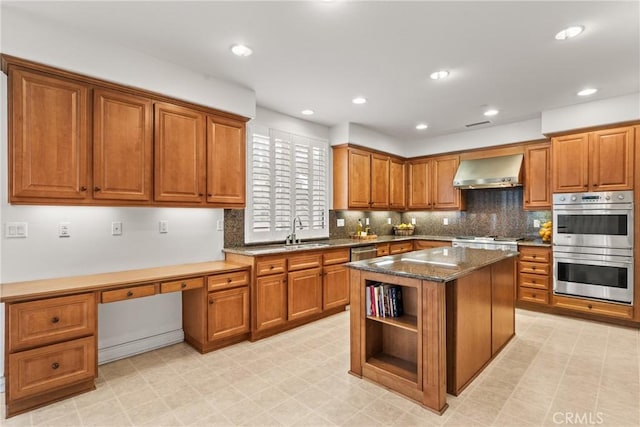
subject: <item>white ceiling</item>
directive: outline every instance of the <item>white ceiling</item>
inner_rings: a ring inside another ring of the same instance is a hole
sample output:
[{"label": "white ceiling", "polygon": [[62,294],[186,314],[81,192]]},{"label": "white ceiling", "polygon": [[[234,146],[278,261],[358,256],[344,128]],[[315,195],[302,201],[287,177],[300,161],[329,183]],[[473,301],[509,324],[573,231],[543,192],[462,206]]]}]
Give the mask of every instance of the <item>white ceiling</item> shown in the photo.
[{"label": "white ceiling", "polygon": [[[598,99],[640,92],[640,1],[598,1],[400,2],[361,2],[336,0],[332,2],[317,1],[279,2],[210,1],[188,2],[2,2],[6,5],[49,19],[97,37],[132,48],[210,76],[226,80],[254,90],[260,106],[329,126],[347,122],[358,123],[407,142],[465,130],[465,124],[486,120],[482,113],[487,106],[499,109],[501,114],[491,119],[494,125],[538,117],[541,111]],[[585,25],[585,33],[574,39],[562,42],[554,40],[555,33],[569,25]],[[242,41],[254,49],[252,57],[238,59],[229,52],[230,45]],[[450,78],[440,81],[430,80],[429,73],[442,69],[451,70]],[[584,99],[576,96],[577,90],[590,86],[600,89],[596,95]],[[351,98],[360,95],[370,100],[366,105],[352,105]],[[421,121],[429,124],[429,130],[417,131],[414,126]],[[310,118],[299,114],[306,107],[316,111]]]}]

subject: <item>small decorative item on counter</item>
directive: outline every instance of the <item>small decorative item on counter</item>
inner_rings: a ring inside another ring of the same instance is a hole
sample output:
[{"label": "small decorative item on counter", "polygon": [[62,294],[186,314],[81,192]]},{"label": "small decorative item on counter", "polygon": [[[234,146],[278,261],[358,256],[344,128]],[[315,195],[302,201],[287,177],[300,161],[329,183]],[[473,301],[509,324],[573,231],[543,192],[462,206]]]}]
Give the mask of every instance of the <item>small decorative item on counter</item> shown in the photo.
[{"label": "small decorative item on counter", "polygon": [[356,233],[357,236],[361,236],[363,232],[363,226],[361,220],[359,219],[357,224]]},{"label": "small decorative item on counter", "polygon": [[550,243],[552,238],[552,221],[548,221],[542,225],[539,231],[539,235],[544,243]]},{"label": "small decorative item on counter", "polygon": [[408,236],[413,235],[415,228],[412,224],[406,224],[402,223],[398,225],[393,227],[394,233],[395,235],[402,236]]}]

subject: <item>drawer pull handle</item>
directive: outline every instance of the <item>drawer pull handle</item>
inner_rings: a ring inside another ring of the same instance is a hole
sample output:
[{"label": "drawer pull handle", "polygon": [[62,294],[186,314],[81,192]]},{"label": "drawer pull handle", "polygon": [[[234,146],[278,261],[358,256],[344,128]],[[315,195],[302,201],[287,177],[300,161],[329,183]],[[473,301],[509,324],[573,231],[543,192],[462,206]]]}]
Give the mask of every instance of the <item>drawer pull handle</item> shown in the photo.
[{"label": "drawer pull handle", "polygon": [[588,308],[591,309],[593,308],[592,304],[588,304]]},{"label": "drawer pull handle", "polygon": [[81,186],[80,188],[80,192],[81,191],[83,192],[87,190],[87,187],[85,186]]},{"label": "drawer pull handle", "polygon": [[231,283],[232,281],[232,279],[231,278],[227,278],[227,283]]},{"label": "drawer pull handle", "polygon": [[181,283],[181,288],[183,288],[183,289],[187,287],[187,284],[184,282]]},{"label": "drawer pull handle", "polygon": [[60,366],[58,362],[54,362],[51,366],[52,369],[55,370],[59,368]]},{"label": "drawer pull handle", "polygon": [[101,188],[97,186],[95,188],[94,186],[94,191],[96,192],[100,192],[101,190]]},{"label": "drawer pull handle", "polygon": [[210,305],[214,304],[215,301],[212,299],[210,299],[209,302]]},{"label": "drawer pull handle", "polygon": [[58,323],[60,321],[59,317],[56,316],[52,318],[51,321],[54,324]]},{"label": "drawer pull handle", "polygon": [[275,268],[274,265],[271,265],[270,268],[272,270]]},{"label": "drawer pull handle", "polygon": [[135,294],[131,291],[128,291],[126,295],[128,297],[130,297],[134,295]]}]

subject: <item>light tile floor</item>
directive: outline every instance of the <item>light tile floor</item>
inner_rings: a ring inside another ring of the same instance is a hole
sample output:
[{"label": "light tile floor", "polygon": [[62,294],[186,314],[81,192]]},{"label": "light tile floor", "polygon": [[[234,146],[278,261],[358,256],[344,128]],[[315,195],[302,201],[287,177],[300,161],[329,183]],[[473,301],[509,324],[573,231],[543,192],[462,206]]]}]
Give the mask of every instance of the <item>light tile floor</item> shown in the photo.
[{"label": "light tile floor", "polygon": [[640,426],[640,334],[638,330],[575,319],[517,310],[516,321],[517,336],[460,397],[448,396],[449,408],[441,417],[380,387],[347,374],[349,363],[349,318],[346,312],[255,343],[246,342],[203,355],[183,343],[100,366],[97,390],[13,418],[0,420],[1,426],[129,426],[133,425],[172,426],[188,425],[203,426],[336,426],[568,426],[579,425]]}]

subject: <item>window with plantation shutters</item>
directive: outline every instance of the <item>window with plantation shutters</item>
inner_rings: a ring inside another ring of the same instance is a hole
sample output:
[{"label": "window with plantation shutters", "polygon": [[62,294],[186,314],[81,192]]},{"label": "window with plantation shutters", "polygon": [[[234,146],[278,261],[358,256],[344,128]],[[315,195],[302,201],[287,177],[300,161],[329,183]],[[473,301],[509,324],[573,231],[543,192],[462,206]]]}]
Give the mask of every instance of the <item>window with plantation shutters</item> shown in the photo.
[{"label": "window with plantation shutters", "polygon": [[296,233],[299,238],[309,238],[328,237],[328,141],[301,136],[257,125],[251,125],[248,134],[248,150],[249,154],[247,204],[245,223],[245,239],[247,243],[285,240],[291,231],[293,219],[299,217],[302,222],[302,231],[296,223]]}]

